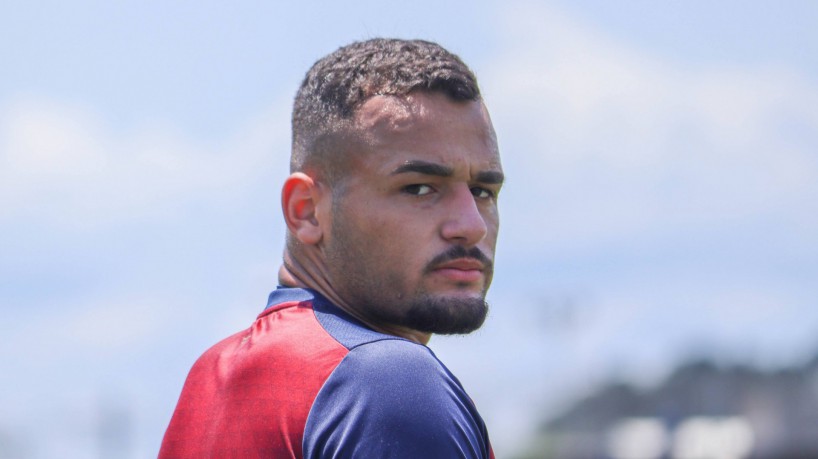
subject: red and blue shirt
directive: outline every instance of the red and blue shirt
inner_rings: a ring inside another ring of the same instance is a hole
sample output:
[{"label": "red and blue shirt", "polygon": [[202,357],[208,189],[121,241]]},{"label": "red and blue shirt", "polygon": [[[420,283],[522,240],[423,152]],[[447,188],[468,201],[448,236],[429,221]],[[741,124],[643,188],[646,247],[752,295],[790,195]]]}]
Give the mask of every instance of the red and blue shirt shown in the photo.
[{"label": "red and blue shirt", "polygon": [[238,458],[493,458],[485,424],[459,382],[426,346],[371,330],[314,291],[295,288],[279,288],[271,294],[267,306],[250,328],[221,341],[200,357],[191,370],[162,443],[159,458],[233,457]]}]

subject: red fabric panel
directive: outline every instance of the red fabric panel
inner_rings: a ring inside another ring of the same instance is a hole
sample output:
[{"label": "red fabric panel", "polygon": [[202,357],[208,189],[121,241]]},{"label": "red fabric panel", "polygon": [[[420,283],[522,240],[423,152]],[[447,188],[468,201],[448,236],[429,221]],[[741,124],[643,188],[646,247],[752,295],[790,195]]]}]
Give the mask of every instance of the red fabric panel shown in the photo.
[{"label": "red fabric panel", "polygon": [[159,458],[185,458],[220,457],[251,458],[256,457],[301,458],[303,434],[307,417],[316,395],[329,375],[349,351],[325,332],[315,317],[310,303],[291,302],[278,305],[263,312],[249,329],[229,337],[208,350],[194,365],[188,377],[160,450]]}]

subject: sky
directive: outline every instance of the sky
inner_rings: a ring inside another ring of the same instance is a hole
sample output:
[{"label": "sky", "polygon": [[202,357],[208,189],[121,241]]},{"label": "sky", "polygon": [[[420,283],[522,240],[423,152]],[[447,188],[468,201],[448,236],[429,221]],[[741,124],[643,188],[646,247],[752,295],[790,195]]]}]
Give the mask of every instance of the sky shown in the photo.
[{"label": "sky", "polygon": [[488,325],[468,337],[434,337],[429,345],[458,376],[484,415],[498,457],[510,456],[543,421],[608,379],[653,385],[677,365],[696,356],[777,369],[798,363],[818,353],[818,44],[818,5],[809,1],[571,1],[475,1],[468,4],[434,1],[300,2],[299,6],[259,2],[26,2],[10,0],[0,4],[0,328],[0,458],[154,457],[190,365],[210,345],[250,324],[275,286],[284,234],[278,201],[287,168],[291,101],[304,73],[316,59],[351,41],[380,36],[433,39],[459,55],[475,70],[497,131],[507,179],[500,201],[502,219]]}]

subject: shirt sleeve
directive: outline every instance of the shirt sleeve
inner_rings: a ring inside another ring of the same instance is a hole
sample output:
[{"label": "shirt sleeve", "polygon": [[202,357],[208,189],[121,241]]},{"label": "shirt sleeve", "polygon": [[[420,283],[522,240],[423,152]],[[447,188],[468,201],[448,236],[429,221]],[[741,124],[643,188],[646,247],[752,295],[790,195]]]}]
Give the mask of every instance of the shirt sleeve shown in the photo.
[{"label": "shirt sleeve", "polygon": [[305,427],[303,450],[305,459],[348,458],[490,458],[491,454],[485,425],[459,382],[425,346],[402,340],[383,340],[359,346],[351,350],[328,379],[316,397]]}]

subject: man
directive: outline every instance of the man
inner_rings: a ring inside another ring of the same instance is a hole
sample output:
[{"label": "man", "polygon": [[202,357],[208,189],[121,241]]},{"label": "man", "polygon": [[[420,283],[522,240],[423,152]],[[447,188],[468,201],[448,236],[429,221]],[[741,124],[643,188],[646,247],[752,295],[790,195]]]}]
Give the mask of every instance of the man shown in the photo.
[{"label": "man", "polygon": [[249,329],[228,338],[207,351],[192,368],[162,444],[160,457],[427,458],[493,458],[484,422],[459,382],[425,345],[433,333],[460,334],[479,329],[487,314],[485,295],[492,277],[492,262],[498,227],[497,195],[504,180],[495,135],[473,74],[458,57],[430,42],[376,39],[345,46],[317,62],[307,74],[294,103],[291,172],[282,189],[282,206],[288,233],[278,288],[270,296],[267,307]]}]

